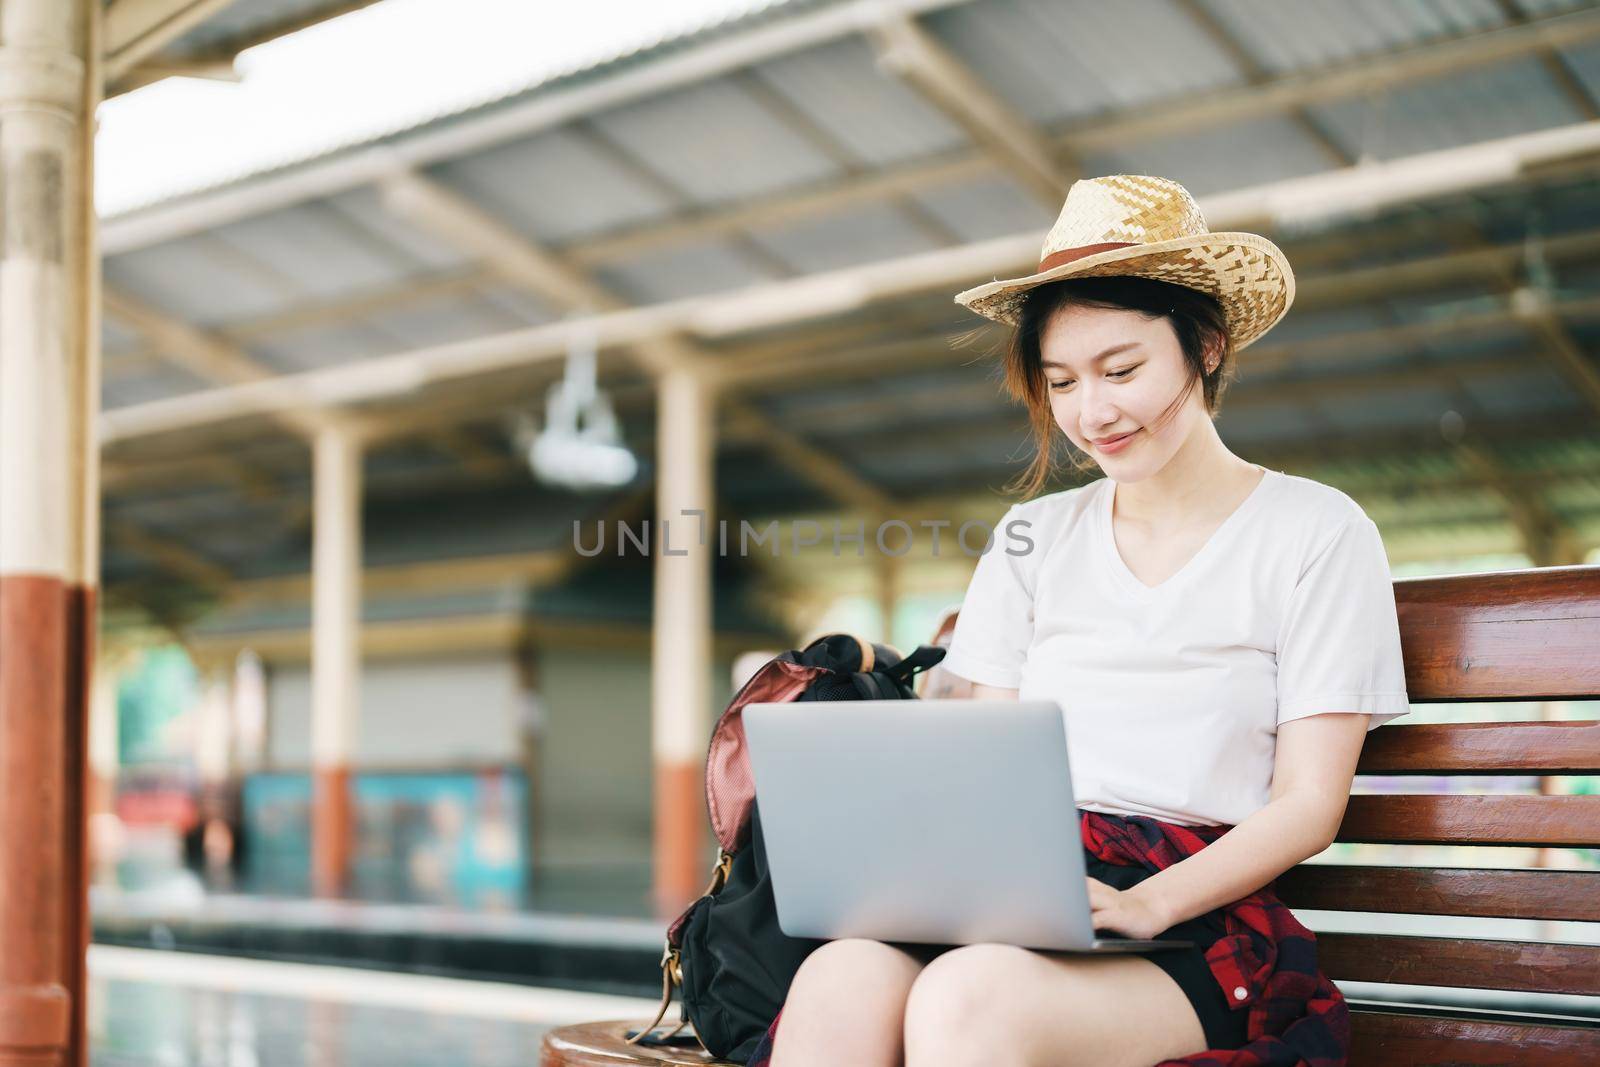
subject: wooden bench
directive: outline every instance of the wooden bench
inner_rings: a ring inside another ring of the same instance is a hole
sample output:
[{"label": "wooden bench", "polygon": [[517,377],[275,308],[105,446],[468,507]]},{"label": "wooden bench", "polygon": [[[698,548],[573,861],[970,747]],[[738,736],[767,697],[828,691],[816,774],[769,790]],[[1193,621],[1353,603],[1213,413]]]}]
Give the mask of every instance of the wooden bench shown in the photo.
[{"label": "wooden bench", "polygon": [[[1600,566],[1571,566],[1394,582],[1412,703],[1600,698]],[[1303,864],[1282,875],[1276,887],[1290,907],[1333,911],[1600,922],[1600,871]],[[1394,983],[1531,993],[1600,995],[1600,946],[1500,939],[1327,932],[1318,935],[1320,966],[1334,981]],[[1500,1011],[1390,1005],[1352,1000],[1354,1027],[1353,1067],[1508,1064],[1571,1067],[1600,1065],[1600,1022]],[[1352,795],[1338,839],[1345,842],[1489,846],[1600,847],[1600,796],[1427,794],[1369,795]],[[1360,773],[1388,775],[1559,775],[1600,773],[1600,721],[1407,725],[1404,719],[1370,733],[1359,764]],[[546,1035],[542,1067],[714,1064],[698,1047],[654,1049],[624,1045],[624,1035],[643,1021],[565,1027]]]}]

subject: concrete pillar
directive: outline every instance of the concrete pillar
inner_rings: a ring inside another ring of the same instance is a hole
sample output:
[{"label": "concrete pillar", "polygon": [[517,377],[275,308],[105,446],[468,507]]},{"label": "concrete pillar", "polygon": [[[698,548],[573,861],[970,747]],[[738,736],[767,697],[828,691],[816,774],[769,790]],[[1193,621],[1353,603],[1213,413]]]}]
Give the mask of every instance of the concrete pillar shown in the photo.
[{"label": "concrete pillar", "polygon": [[876,591],[881,623],[877,640],[894,645],[895,639],[893,628],[900,598],[903,563],[903,558],[880,552],[875,562]]},{"label": "concrete pillar", "polygon": [[[653,526],[652,741],[654,768],[654,902],[659,914],[673,917],[706,885],[710,864],[706,850],[709,840],[704,781],[705,759],[711,725],[710,690],[712,630],[711,603],[711,554],[717,544],[712,485],[712,401],[709,386],[690,369],[672,369],[659,378],[657,504]],[[705,515],[682,514],[704,508]]]},{"label": "concrete pillar", "polygon": [[93,60],[100,6],[90,0],[0,0],[0,403],[0,1067],[85,1064],[84,990],[87,931],[86,809],[89,696],[98,566],[97,484],[98,336],[91,156],[98,65]]},{"label": "concrete pillar", "polygon": [[354,430],[332,422],[317,433],[314,443],[312,658],[312,751],[313,779],[312,872],[313,890],[319,896],[339,896],[347,889],[354,830],[354,814],[350,788],[350,765],[360,701],[361,441]]}]

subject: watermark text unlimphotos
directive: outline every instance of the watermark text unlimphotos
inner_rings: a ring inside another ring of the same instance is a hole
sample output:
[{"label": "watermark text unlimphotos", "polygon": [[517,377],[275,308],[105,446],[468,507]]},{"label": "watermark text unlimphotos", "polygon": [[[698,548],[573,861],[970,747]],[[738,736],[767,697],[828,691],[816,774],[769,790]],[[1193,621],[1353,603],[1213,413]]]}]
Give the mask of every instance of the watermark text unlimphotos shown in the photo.
[{"label": "watermark text unlimphotos", "polygon": [[704,509],[681,509],[678,519],[641,520],[635,524],[616,519],[611,537],[604,521],[573,520],[573,547],[582,556],[593,557],[605,554],[626,555],[630,550],[641,555],[685,556],[693,544],[705,548],[712,540],[717,554],[745,556],[763,552],[775,557],[824,546],[835,556],[842,556],[849,545],[858,557],[865,556],[869,545],[885,556],[905,556],[921,541],[927,544],[934,558],[952,543],[964,556],[980,557],[999,543],[1007,555],[1022,556],[1033,552],[1034,541],[1026,535],[1032,523],[1024,519],[1012,519],[1000,530],[981,520],[969,520],[958,525],[945,519],[884,519],[870,532],[865,520],[857,520],[853,526],[834,518],[830,535],[823,522],[803,518],[786,523],[773,519],[759,527],[746,520],[718,520],[713,534]]}]

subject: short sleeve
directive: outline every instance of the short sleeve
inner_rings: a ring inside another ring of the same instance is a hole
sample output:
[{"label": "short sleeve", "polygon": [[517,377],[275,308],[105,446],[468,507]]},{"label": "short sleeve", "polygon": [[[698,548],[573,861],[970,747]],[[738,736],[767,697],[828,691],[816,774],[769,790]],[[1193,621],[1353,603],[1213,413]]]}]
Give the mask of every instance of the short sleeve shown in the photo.
[{"label": "short sleeve", "polygon": [[979,558],[958,613],[956,625],[942,667],[953,674],[976,683],[1005,688],[1018,688],[1033,632],[1033,591],[1029,555],[1039,548],[1013,506],[998,524],[989,548]]},{"label": "short sleeve", "polygon": [[1392,576],[1378,527],[1364,513],[1346,521],[1304,570],[1290,598],[1280,629],[1277,654],[1278,723],[1332,711],[1370,714],[1369,731],[1406,713],[1409,708]]}]

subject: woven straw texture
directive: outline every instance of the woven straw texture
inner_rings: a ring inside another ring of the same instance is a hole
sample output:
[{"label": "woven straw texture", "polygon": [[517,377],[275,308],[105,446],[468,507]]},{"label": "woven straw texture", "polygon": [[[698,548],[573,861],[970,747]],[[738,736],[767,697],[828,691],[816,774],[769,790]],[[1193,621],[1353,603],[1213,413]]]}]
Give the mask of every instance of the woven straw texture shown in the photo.
[{"label": "woven straw texture", "polygon": [[1046,238],[1040,260],[1071,248],[1117,242],[1135,246],[1104,251],[1021,278],[991,282],[959,294],[955,301],[988,318],[1015,326],[1028,292],[1038,285],[1068,277],[1127,276],[1148,277],[1196,289],[1216,297],[1224,309],[1236,350],[1245,348],[1283,318],[1294,298],[1294,277],[1285,256],[1270,240],[1251,233],[1210,233],[1197,203],[1179,183],[1163,178],[1138,175],[1115,175],[1074,182],[1059,218]]}]

